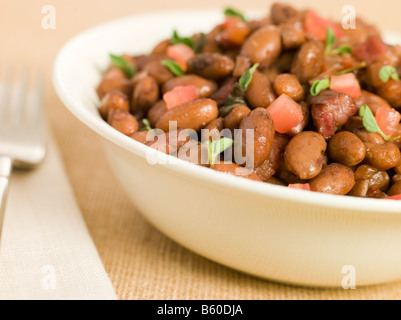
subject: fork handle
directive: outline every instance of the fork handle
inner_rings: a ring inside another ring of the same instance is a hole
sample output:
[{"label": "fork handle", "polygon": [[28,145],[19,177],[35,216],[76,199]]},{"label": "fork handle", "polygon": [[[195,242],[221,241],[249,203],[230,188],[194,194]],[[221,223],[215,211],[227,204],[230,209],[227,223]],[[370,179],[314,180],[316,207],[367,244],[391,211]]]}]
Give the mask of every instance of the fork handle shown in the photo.
[{"label": "fork handle", "polygon": [[8,191],[9,177],[12,169],[13,163],[13,161],[10,157],[6,157],[0,156],[0,240],[1,242],[1,237],[4,219],[6,203],[7,191]]}]

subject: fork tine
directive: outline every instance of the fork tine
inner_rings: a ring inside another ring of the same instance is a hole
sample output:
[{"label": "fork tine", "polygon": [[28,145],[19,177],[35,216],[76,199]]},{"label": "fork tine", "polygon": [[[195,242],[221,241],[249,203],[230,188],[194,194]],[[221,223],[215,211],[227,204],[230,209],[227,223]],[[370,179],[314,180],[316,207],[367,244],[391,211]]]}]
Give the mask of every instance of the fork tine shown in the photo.
[{"label": "fork tine", "polygon": [[26,96],[27,88],[28,84],[29,72],[27,68],[23,67],[20,71],[20,74],[17,81],[15,81],[11,94],[9,106],[9,112],[11,117],[10,120],[11,124],[17,127],[21,124],[24,109],[26,102]]},{"label": "fork tine", "polygon": [[3,69],[2,75],[2,79],[0,82],[0,127],[5,125],[7,120],[7,112],[10,101],[11,90],[12,84],[12,80],[14,72],[15,71],[13,66],[8,66]]},{"label": "fork tine", "polygon": [[29,103],[30,107],[30,116],[28,117],[29,121],[28,121],[31,126],[37,127],[42,119],[43,108],[42,107],[42,98],[44,82],[44,74],[43,70],[37,70],[34,79],[34,83],[29,93],[30,99]]}]

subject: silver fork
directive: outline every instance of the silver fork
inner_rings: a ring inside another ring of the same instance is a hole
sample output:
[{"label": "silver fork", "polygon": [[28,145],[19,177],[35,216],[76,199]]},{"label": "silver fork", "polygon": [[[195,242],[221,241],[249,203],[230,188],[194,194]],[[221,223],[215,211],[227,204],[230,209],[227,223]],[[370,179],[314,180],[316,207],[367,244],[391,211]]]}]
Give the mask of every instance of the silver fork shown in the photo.
[{"label": "silver fork", "polygon": [[10,174],[14,168],[31,170],[41,163],[44,158],[46,153],[45,135],[45,129],[42,106],[43,75],[39,72],[31,78],[27,69],[21,69],[18,77],[13,70],[9,68],[3,76],[3,80],[0,80],[0,243],[5,212],[8,185]]}]

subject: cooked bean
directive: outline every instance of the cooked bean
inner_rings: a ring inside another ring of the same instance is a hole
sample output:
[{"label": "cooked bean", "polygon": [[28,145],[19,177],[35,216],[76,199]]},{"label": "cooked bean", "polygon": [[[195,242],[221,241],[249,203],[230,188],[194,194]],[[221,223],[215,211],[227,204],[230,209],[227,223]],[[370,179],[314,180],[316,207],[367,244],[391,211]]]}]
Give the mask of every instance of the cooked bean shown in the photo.
[{"label": "cooked bean", "polygon": [[143,70],[138,72],[137,72],[131,80],[130,81],[134,88],[140,81],[149,76],[148,72]]},{"label": "cooked bean", "polygon": [[327,148],[327,144],[324,138],[316,132],[309,131],[305,131],[292,138],[285,149],[284,157],[286,166],[291,172],[303,180],[308,180],[317,176],[321,171],[323,166],[324,160],[323,154]]},{"label": "cooked bean", "polygon": [[148,146],[158,150],[167,154],[173,155],[177,156],[178,150],[192,139],[190,130],[186,129],[179,129],[174,131],[168,132],[164,132],[161,134],[155,136],[146,143]]},{"label": "cooked bean", "polygon": [[223,118],[220,117],[212,121],[202,130],[201,137],[201,141],[203,142],[209,140],[207,139],[215,141],[221,138],[221,132],[224,128],[223,122],[224,122]]},{"label": "cooked bean", "polygon": [[222,131],[224,128],[224,124],[223,126],[224,121],[223,118],[220,117],[210,122],[204,129],[211,130],[215,129],[219,131]]},{"label": "cooked bean", "polygon": [[388,142],[384,144],[377,144],[365,143],[366,149],[366,162],[380,170],[388,170],[392,168],[396,167],[401,158],[400,150],[393,142]]},{"label": "cooked bean", "polygon": [[159,97],[159,88],[157,83],[155,79],[151,76],[147,76],[138,82],[134,89],[132,100],[132,113],[143,112],[147,111],[158,101]]},{"label": "cooked bean", "polygon": [[109,113],[108,119],[108,123],[114,128],[122,133],[126,135],[131,135],[138,130],[139,126],[137,121],[136,118],[132,115],[126,110],[120,109],[112,109]]},{"label": "cooked bean", "polygon": [[168,68],[163,65],[162,65],[161,61],[151,61],[144,66],[143,70],[145,71],[157,81],[159,85],[163,85],[166,82],[174,77],[174,76]]},{"label": "cooked bean", "polygon": [[241,77],[251,66],[251,62],[249,57],[238,55],[236,58],[235,67],[233,73],[233,77]]},{"label": "cooked bean", "polygon": [[[399,123],[395,128],[395,130],[393,134],[391,135],[394,137],[398,137],[396,141],[395,142],[401,149],[401,123]],[[398,111],[400,111],[399,108]]]},{"label": "cooked bean", "polygon": [[342,130],[346,131],[353,132],[356,130],[359,130],[364,128],[362,118],[358,116],[351,116],[348,121],[342,128]]},{"label": "cooked bean", "polygon": [[280,166],[280,164],[281,158],[290,140],[290,139],[287,135],[278,133],[276,131],[274,138],[270,153],[268,157],[272,166],[273,170],[278,170]]},{"label": "cooked bean", "polygon": [[302,17],[300,12],[294,8],[292,6],[280,3],[274,3],[271,8],[271,15],[272,19],[275,24],[280,24],[285,23],[291,21],[296,21],[301,19]]},{"label": "cooked bean", "polygon": [[399,181],[392,185],[393,186],[389,189],[388,194],[390,196],[392,196],[401,195],[401,181]]},{"label": "cooked bean", "polygon": [[166,103],[162,100],[160,100],[150,108],[147,115],[147,119],[148,119],[151,126],[154,127],[161,116],[165,114],[168,110],[166,106]]},{"label": "cooked bean", "polygon": [[128,111],[129,111],[129,101],[127,96],[123,93],[119,91],[112,91],[110,92],[109,92],[103,97],[99,111],[100,111],[101,116],[105,119],[107,119],[109,111],[113,109],[122,109]]},{"label": "cooked bean", "polygon": [[303,120],[295,127],[290,130],[287,134],[288,135],[292,137],[295,136],[300,133],[308,126],[310,117],[310,107],[307,102],[301,101],[299,104],[301,105],[303,116]]},{"label": "cooked bean", "polygon": [[310,80],[316,77],[321,73],[324,61],[324,46],[321,41],[313,40],[309,40],[302,45],[294,60],[291,70],[291,74],[292,73],[299,79],[301,83],[306,83]]},{"label": "cooked bean", "polygon": [[272,26],[265,26],[256,31],[248,37],[248,38],[244,43],[240,52],[240,54],[250,57],[253,63],[262,63],[266,66],[270,65],[279,55],[281,51],[281,33],[278,27]]},{"label": "cooked bean", "polygon": [[183,145],[179,150],[177,155],[179,159],[181,159],[192,163],[198,165],[206,167],[210,166],[209,165],[208,149],[206,145],[199,145],[198,141],[196,140],[190,140],[190,141]]},{"label": "cooked bean", "polygon": [[246,38],[249,34],[251,30],[249,24],[236,17],[229,17],[222,26],[222,31],[216,35],[215,39],[220,46],[225,49],[232,49],[239,48],[243,43]]},{"label": "cooked bean", "polygon": [[323,135],[327,139],[331,138],[341,126],[348,122],[349,118],[357,113],[357,106],[351,97],[343,93],[331,90],[323,90],[316,96],[312,98],[312,117],[319,133]]},{"label": "cooked bean", "polygon": [[393,184],[399,181],[401,181],[401,174],[397,173],[393,175],[391,179],[391,181]]},{"label": "cooked bean", "polygon": [[285,163],[284,157],[282,154],[280,161],[280,166],[278,170],[276,172],[275,177],[287,184],[287,185],[292,184],[302,184],[306,182],[306,181],[301,179],[290,171],[287,167]]},{"label": "cooked bean", "polygon": [[332,194],[339,195],[345,195],[351,191],[355,184],[354,174],[352,170],[345,166],[337,163],[334,163],[329,165],[316,177],[310,181],[310,186],[312,191]]},{"label": "cooked bean", "polygon": [[123,72],[119,69],[112,67],[105,73],[101,81],[96,90],[99,97],[101,100],[108,92],[115,91],[119,91],[123,93],[128,96],[130,96],[132,92],[132,85],[130,81],[126,78]]},{"label": "cooked bean", "polygon": [[290,23],[292,22],[288,23],[285,23],[280,26],[281,27],[281,31],[283,46],[286,49],[292,49],[299,48],[305,41],[306,40],[305,35],[302,24],[300,22]]},{"label": "cooked bean", "polygon": [[401,174],[401,159],[396,166],[395,168],[394,168],[396,173]]},{"label": "cooked bean", "polygon": [[364,78],[365,81],[369,87],[372,87],[377,89],[379,87],[383,84],[383,82],[380,78],[379,73],[381,69],[384,65],[380,62],[375,62],[377,63],[373,63],[368,66],[367,66]]},{"label": "cooked bean", "polygon": [[374,115],[377,111],[380,107],[385,106],[391,108],[391,105],[385,100],[379,96],[370,92],[364,90],[360,91],[362,92],[361,96],[354,99],[356,104],[357,104],[358,109],[364,105],[368,105]]},{"label": "cooked bean", "polygon": [[139,71],[143,70],[144,66],[150,62],[155,61],[161,61],[168,58],[166,57],[168,56],[157,54],[155,55],[143,55],[135,56],[134,58],[135,64],[137,68]]},{"label": "cooked bean", "polygon": [[148,131],[137,131],[130,135],[130,139],[131,138],[143,144],[146,144],[147,140],[147,137]]},{"label": "cooked bean", "polygon": [[330,140],[328,145],[328,149],[331,160],[345,165],[351,167],[356,165],[360,163],[365,159],[366,149],[364,144],[357,136],[350,132],[346,131],[342,131],[334,135]]},{"label": "cooked bean", "polygon": [[357,129],[359,130],[354,130],[353,133],[364,142],[376,144],[383,144],[386,142],[385,141],[381,135],[377,133],[368,132],[367,130],[363,129]]},{"label": "cooked bean", "polygon": [[367,193],[367,197],[370,198],[380,199],[384,199],[388,197],[388,195],[380,190],[380,189],[375,188],[373,189],[369,189]]},{"label": "cooked bean", "polygon": [[156,128],[158,128],[164,131],[169,131],[169,121],[177,121],[178,128],[189,128],[198,131],[203,128],[209,123],[218,117],[218,108],[216,102],[210,99],[197,99],[199,100],[192,101],[179,106],[172,109],[160,117],[156,124]]},{"label": "cooked bean", "polygon": [[245,116],[249,114],[251,111],[248,107],[243,105],[238,105],[240,106],[235,107],[228,115],[224,117],[224,127],[230,129],[234,129],[238,127]]},{"label": "cooked bean", "polygon": [[281,156],[283,153],[289,141],[289,137],[279,133],[275,133],[274,139],[269,156],[260,166],[255,169],[255,173],[260,177],[262,181],[266,181],[270,179],[276,172],[280,167]]},{"label": "cooked bean", "polygon": [[357,181],[356,181],[354,186],[350,192],[349,191],[348,195],[356,197],[366,197],[369,188],[369,184],[367,180],[359,180]]},{"label": "cooked bean", "polygon": [[274,89],[278,97],[279,95],[285,94],[293,99],[293,100],[298,101],[303,100],[304,96],[304,90],[298,80],[294,75],[288,74],[282,74],[278,76],[277,76],[273,84]]},{"label": "cooked bean", "polygon": [[155,46],[151,54],[152,55],[165,55],[167,52],[167,47],[171,45],[171,41],[169,40],[163,40]]},{"label": "cooked bean", "polygon": [[273,91],[272,85],[268,77],[260,72],[259,71],[255,71],[246,92],[246,98],[252,108],[266,108],[277,98]]},{"label": "cooked bean", "polygon": [[180,77],[176,77],[169,80],[164,84],[162,90],[163,94],[170,91],[178,86],[187,86],[194,85],[197,89],[198,93],[200,97],[205,98],[209,97],[211,94],[217,90],[217,85],[215,82],[207,80],[198,76],[194,75],[185,75]]},{"label": "cooked bean", "polygon": [[390,180],[389,176],[386,171],[381,171],[374,167],[367,165],[360,165],[355,172],[355,181],[364,180],[368,182],[368,188],[371,189],[375,189],[375,188],[384,190],[385,191],[388,187]]},{"label": "cooked bean", "polygon": [[[275,133],[274,124],[271,118],[266,109],[261,108],[257,108],[243,118],[239,128],[242,130],[242,154],[247,160],[247,164],[251,163],[253,159],[254,166],[256,167],[263,163],[264,160],[269,156],[274,139]],[[253,130],[254,138],[252,142],[253,144],[252,146],[248,146],[248,149],[253,149],[253,154],[247,154],[247,130]]]},{"label": "cooked bean", "polygon": [[247,179],[257,181],[261,181],[259,177],[254,173],[250,170],[246,168],[244,168],[235,163],[229,163],[228,162],[224,163],[216,164],[211,168],[219,172],[227,173],[228,174]]},{"label": "cooked bean", "polygon": [[196,74],[202,77],[215,80],[219,79],[224,78],[232,74],[235,65],[234,61],[225,55],[217,53],[204,53],[196,55],[191,59],[187,62],[188,66],[188,72],[191,73]]},{"label": "cooked bean", "polygon": [[216,40],[217,35],[222,32],[224,26],[220,25],[215,26],[210,32],[205,35],[205,42],[202,48],[202,53],[211,53],[220,52],[221,50],[219,45]]},{"label": "cooked bean", "polygon": [[264,182],[271,184],[281,186],[286,186],[286,184],[278,179],[273,177]]},{"label": "cooked bean", "polygon": [[391,79],[389,81],[385,83],[377,89],[378,94],[389,102],[392,106],[396,108],[400,108],[401,106],[401,82],[400,80],[396,81]]}]

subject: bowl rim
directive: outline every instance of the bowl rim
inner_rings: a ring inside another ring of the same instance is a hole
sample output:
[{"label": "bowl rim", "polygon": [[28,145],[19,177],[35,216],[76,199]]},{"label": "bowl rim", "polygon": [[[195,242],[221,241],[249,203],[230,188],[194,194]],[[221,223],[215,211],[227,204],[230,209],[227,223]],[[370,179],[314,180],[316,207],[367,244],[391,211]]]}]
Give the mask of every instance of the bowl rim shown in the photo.
[{"label": "bowl rim", "polygon": [[[174,158],[177,165],[167,165],[155,164],[155,166],[162,166],[179,174],[230,189],[262,197],[273,197],[281,200],[345,210],[363,211],[373,213],[382,213],[401,214],[401,202],[381,199],[370,199],[345,196],[339,196],[293,189],[244,179],[192,164],[183,160]],[[146,162],[146,153],[150,148],[128,137],[109,126],[100,116],[95,116],[85,108],[83,103],[70,94],[68,87],[64,80],[63,73],[63,67],[65,63],[76,49],[85,44],[87,39],[112,27],[116,27],[132,21],[150,20],[160,15],[165,16],[170,15],[176,17],[181,15],[186,16],[193,14],[200,15],[216,14],[217,9],[201,9],[199,10],[173,10],[136,14],[102,23],[77,34],[63,45],[56,57],[53,69],[53,85],[58,96],[67,109],[86,126],[107,140],[125,149],[142,157]],[[161,160],[167,161],[173,157],[160,152],[159,156]],[[400,37],[401,42],[401,35],[390,31],[382,33]],[[250,10],[251,15],[261,10]]]}]

